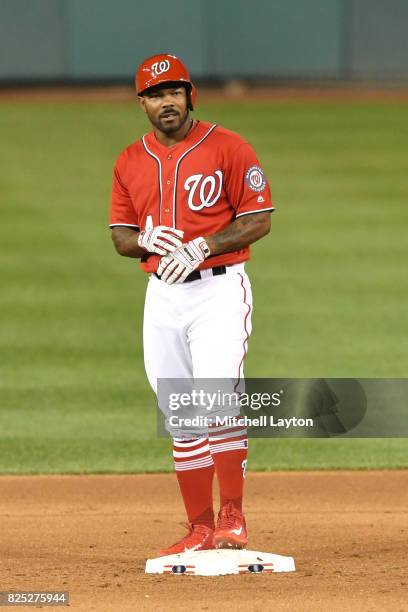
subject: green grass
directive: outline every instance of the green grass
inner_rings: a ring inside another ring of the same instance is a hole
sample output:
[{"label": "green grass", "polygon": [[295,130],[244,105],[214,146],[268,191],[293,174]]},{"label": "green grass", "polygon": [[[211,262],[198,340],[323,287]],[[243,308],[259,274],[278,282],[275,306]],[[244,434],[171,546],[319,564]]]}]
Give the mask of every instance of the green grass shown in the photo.
[{"label": "green grass", "polygon": [[[141,348],[141,325],[146,279],[134,261],[118,257],[113,250],[107,225],[112,165],[119,152],[148,128],[136,105],[124,104],[0,104],[1,225],[0,440],[0,473],[116,472],[170,470],[169,442],[155,437],[155,399],[145,378]],[[240,132],[254,145],[269,176],[276,206],[271,234],[253,248],[253,259],[248,266],[255,297],[254,328],[246,365],[247,377],[408,377],[407,283],[406,278],[408,208],[406,137],[408,107],[401,105],[270,105],[266,104],[201,105],[198,115]],[[252,469],[367,468],[408,467],[406,439],[390,440],[253,440],[250,465]]]}]

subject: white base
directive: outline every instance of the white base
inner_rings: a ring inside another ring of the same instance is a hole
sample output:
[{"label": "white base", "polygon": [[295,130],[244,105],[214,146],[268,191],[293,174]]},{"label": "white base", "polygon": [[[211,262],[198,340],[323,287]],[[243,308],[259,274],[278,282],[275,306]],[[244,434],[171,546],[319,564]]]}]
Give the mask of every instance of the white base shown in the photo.
[{"label": "white base", "polygon": [[217,549],[218,550],[193,551],[151,559],[147,559],[145,572],[152,574],[161,574],[213,576],[232,574],[287,572],[295,571],[294,558],[256,551],[245,550]]}]

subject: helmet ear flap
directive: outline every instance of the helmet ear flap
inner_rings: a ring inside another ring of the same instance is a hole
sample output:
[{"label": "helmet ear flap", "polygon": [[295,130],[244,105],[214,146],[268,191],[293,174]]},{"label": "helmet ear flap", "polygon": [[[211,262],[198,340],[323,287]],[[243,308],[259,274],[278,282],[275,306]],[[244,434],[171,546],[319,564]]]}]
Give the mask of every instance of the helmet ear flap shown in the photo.
[{"label": "helmet ear flap", "polygon": [[196,103],[197,94],[197,90],[193,84],[191,84],[190,90],[188,93],[188,106],[189,110],[194,110],[194,107]]}]

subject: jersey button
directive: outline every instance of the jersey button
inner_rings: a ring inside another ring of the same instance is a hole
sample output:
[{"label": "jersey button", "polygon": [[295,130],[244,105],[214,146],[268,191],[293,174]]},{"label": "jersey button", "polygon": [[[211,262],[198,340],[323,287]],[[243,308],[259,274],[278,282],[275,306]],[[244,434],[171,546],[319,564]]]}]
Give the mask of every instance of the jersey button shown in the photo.
[{"label": "jersey button", "polygon": [[163,211],[166,213],[169,213],[170,211],[171,210],[167,208]]},{"label": "jersey button", "polygon": [[167,185],[170,185],[172,183],[170,182],[172,181],[168,180],[166,181]]},{"label": "jersey button", "polygon": [[171,160],[172,159],[172,155],[170,153],[167,157],[168,160]]}]

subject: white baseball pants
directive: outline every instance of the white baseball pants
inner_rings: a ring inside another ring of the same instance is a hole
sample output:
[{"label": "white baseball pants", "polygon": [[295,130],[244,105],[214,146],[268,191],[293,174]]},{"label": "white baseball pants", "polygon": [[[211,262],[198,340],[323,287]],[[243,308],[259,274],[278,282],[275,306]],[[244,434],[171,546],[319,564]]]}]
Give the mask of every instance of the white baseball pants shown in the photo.
[{"label": "white baseball pants", "polygon": [[243,378],[243,363],[251,330],[252,298],[251,286],[243,263],[227,266],[225,275],[213,276],[208,271],[205,278],[187,283],[168,285],[154,275],[150,277],[146,293],[143,336],[145,367],[149,382],[155,392],[157,392],[157,379],[162,378],[222,378],[239,380]]}]

